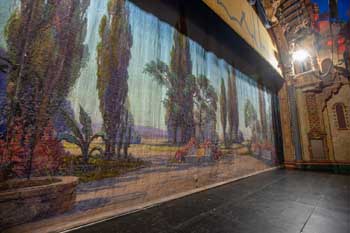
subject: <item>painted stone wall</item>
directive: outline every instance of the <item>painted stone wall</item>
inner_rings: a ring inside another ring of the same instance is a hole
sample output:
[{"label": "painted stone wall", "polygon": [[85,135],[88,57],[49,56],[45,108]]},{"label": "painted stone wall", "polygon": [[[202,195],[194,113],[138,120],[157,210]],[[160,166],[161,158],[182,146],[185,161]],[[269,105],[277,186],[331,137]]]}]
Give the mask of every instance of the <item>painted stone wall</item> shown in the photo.
[{"label": "painted stone wall", "polygon": [[64,0],[57,3],[53,1],[1,1],[0,7],[9,11],[0,11],[1,49],[10,65],[0,77],[5,88],[1,89],[0,101],[2,105],[0,150],[2,167],[11,164],[9,177],[60,175],[78,176],[80,180],[75,207],[65,214],[76,215],[110,206],[116,209],[123,209],[208,185],[255,173],[278,165],[275,148],[272,98],[274,94],[239,70],[179,32],[186,26],[180,16],[176,29],[127,1],[119,0],[106,0],[76,1]]},{"label": "painted stone wall", "polygon": [[[348,106],[349,92],[349,85],[347,80],[343,78],[329,86],[325,86],[322,90],[318,89],[313,89],[308,86],[299,86],[296,92],[296,97],[298,108],[298,117],[300,132],[302,151],[302,160],[308,162],[328,161],[333,162],[346,163],[350,160],[348,147],[346,146],[350,141],[350,130]],[[322,157],[320,151],[312,147],[311,139],[323,141],[323,146],[320,145],[319,149],[323,151],[324,155]],[[336,106],[338,105],[342,108],[341,113],[337,113]],[[344,125],[342,127],[339,122],[339,121],[343,120]]]},{"label": "painted stone wall", "polygon": [[[350,161],[350,150],[349,146],[350,140],[350,124],[349,119],[350,115],[349,111],[350,105],[349,101],[345,101],[350,99],[350,90],[349,85],[345,85],[340,88],[339,92],[335,94],[331,99],[327,101],[327,105],[326,110],[329,117],[329,126],[331,127],[327,130],[330,135],[332,135],[332,138],[334,158],[335,161],[343,162]],[[336,104],[343,104],[344,110],[345,121],[348,128],[341,129],[339,126],[337,115],[335,107]]]}]

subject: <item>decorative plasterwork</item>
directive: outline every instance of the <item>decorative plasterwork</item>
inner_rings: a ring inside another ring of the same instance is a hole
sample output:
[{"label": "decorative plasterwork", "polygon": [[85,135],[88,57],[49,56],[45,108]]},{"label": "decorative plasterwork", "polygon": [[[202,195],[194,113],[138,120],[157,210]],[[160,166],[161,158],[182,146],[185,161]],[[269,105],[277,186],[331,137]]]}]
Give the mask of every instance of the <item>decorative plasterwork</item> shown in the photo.
[{"label": "decorative plasterwork", "polygon": [[[328,157],[327,134],[322,130],[322,121],[319,109],[318,110],[317,98],[317,94],[312,92],[306,92],[305,97],[306,101],[306,105],[308,116],[309,125],[310,129],[308,133],[308,138],[309,144],[308,148],[312,159],[313,160],[327,159]],[[313,148],[312,144],[317,142],[320,143],[320,144],[317,150],[317,147]],[[319,151],[323,151],[322,153]],[[316,152],[314,150],[315,148]]]},{"label": "decorative plasterwork", "polygon": [[[343,103],[337,103],[332,106],[332,112],[333,120],[335,124],[335,128],[342,130],[344,130],[349,129],[350,123],[349,115],[348,106],[347,106]],[[339,125],[338,117],[337,113],[336,108],[337,105],[341,105],[343,110],[344,118],[346,126],[345,128],[341,128]]]},{"label": "decorative plasterwork", "polygon": [[323,89],[323,96],[322,107],[322,111],[327,107],[327,103],[332,97],[333,96],[337,94],[342,86],[343,86],[343,83],[339,82],[335,83],[333,85]]},{"label": "decorative plasterwork", "polygon": [[277,11],[279,6],[280,6],[281,0],[262,0],[262,3],[265,9],[265,10],[267,17],[272,24],[278,23],[278,20],[276,16]]},{"label": "decorative plasterwork", "polygon": [[310,131],[310,133],[319,133],[321,128],[321,122],[320,120],[318,106],[316,98],[316,94],[315,94],[311,92],[307,92],[305,95],[306,104],[308,116]]}]

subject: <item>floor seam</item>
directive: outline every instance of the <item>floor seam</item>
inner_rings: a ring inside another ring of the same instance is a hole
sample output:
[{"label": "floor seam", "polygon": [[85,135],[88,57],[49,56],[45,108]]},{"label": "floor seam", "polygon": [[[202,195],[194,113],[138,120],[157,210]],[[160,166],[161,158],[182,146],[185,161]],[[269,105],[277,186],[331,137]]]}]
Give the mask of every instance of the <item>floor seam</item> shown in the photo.
[{"label": "floor seam", "polygon": [[324,197],[324,194],[322,194],[320,198],[317,201],[315,205],[307,218],[301,229],[299,233],[303,233],[304,230],[306,226],[309,221],[309,220],[315,211],[318,207],[319,204]]},{"label": "floor seam", "polygon": [[246,198],[276,183],[285,178],[283,175],[282,177],[281,177],[270,183],[257,190],[247,194],[244,196],[236,200],[231,201],[221,205],[217,208],[213,208],[205,212],[201,213],[198,215],[193,217],[188,220],[173,227],[171,228],[175,230],[182,228],[180,227],[182,227],[187,225],[203,216],[209,215],[212,210],[214,209],[218,210],[224,207],[228,204],[233,204],[231,203],[237,202]]}]

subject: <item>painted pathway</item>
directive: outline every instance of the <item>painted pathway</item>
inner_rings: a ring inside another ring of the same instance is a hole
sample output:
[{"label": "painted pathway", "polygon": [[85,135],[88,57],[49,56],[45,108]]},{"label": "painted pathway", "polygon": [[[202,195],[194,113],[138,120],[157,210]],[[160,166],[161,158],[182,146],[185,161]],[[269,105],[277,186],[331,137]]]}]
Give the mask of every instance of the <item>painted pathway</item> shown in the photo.
[{"label": "painted pathway", "polygon": [[73,209],[62,215],[56,216],[10,229],[5,232],[40,232],[40,233],[64,230],[76,226],[95,220],[94,216],[103,215],[107,218],[107,213],[117,212],[118,215],[129,211],[145,203],[157,202],[162,198],[204,186],[243,176],[270,168],[265,163],[250,156],[225,156],[221,160],[214,162],[204,162],[200,163],[196,162],[178,164],[169,162],[168,155],[158,155],[156,156],[147,156],[143,159],[153,162],[151,166],[129,173],[119,177],[111,178],[80,184],[77,193],[77,201]]}]

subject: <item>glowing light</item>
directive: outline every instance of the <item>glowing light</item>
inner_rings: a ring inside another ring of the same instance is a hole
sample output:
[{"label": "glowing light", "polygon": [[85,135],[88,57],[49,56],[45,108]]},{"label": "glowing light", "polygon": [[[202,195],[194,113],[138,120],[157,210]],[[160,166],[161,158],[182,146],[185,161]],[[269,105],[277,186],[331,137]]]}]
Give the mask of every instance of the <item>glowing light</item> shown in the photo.
[{"label": "glowing light", "polygon": [[301,62],[308,58],[310,56],[308,52],[305,50],[302,49],[300,50],[295,51],[292,55],[293,60],[296,61]]}]

